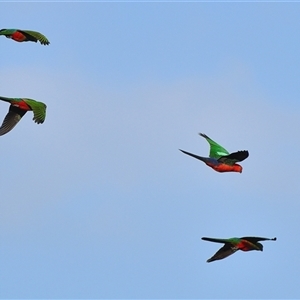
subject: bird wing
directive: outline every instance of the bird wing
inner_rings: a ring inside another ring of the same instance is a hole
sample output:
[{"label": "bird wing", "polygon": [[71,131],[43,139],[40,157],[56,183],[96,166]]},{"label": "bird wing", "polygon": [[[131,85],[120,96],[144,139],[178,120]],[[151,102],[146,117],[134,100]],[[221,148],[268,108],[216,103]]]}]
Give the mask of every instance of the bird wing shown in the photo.
[{"label": "bird wing", "polygon": [[244,160],[249,156],[249,152],[245,150],[241,151],[238,151],[225,156],[222,156],[219,158],[218,159],[219,162],[229,165],[233,165],[237,162],[240,162]]},{"label": "bird wing", "polygon": [[15,106],[11,105],[10,104],[9,111],[5,117],[2,124],[0,128],[0,136],[5,134],[12,130],[25,114],[27,112]]},{"label": "bird wing", "polygon": [[43,45],[49,45],[50,43],[48,39],[42,34],[38,32],[29,30],[17,30],[20,32],[25,35],[28,39],[32,39],[33,38],[39,41]]},{"label": "bird wing", "polygon": [[222,156],[228,155],[229,153],[226,149],[221,146],[211,139],[206,135],[202,133],[199,133],[199,135],[205,138],[209,144],[210,146],[210,150],[209,157],[217,159],[221,157]]},{"label": "bird wing", "polygon": [[257,243],[258,241],[262,241],[271,240],[275,241],[277,240],[276,236],[275,238],[271,238],[257,237],[241,237],[243,238],[240,238],[248,241],[252,243]]},{"label": "bird wing", "polygon": [[36,101],[32,99],[24,99],[25,102],[29,105],[32,110],[34,115],[33,120],[36,122],[34,123],[40,124],[44,122],[46,115],[46,110],[47,106],[42,102]]},{"label": "bird wing", "polygon": [[212,257],[207,260],[207,262],[211,262],[217,260],[223,259],[231,255],[237,251],[239,249],[228,243],[227,243],[217,251]]}]

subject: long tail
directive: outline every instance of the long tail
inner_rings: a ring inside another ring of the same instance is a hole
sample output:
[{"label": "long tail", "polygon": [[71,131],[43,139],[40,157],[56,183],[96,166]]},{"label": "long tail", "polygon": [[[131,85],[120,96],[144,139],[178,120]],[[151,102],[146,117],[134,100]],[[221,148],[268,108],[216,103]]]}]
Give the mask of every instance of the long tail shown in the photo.
[{"label": "long tail", "polygon": [[273,238],[266,238],[263,240],[269,240],[276,241],[278,239],[275,237]]},{"label": "long tail", "polygon": [[185,154],[186,154],[195,158],[204,162],[208,161],[207,160],[207,158],[196,155],[180,149],[179,150]]},{"label": "long tail", "polygon": [[12,98],[9,98],[0,96],[0,100],[1,100],[11,103]]},{"label": "long tail", "polygon": [[198,134],[206,139],[210,139],[211,140],[207,135],[203,133],[200,133]]},{"label": "long tail", "polygon": [[213,238],[206,237],[202,237],[202,241],[203,240],[211,242],[222,243],[226,243],[230,240],[229,239]]}]

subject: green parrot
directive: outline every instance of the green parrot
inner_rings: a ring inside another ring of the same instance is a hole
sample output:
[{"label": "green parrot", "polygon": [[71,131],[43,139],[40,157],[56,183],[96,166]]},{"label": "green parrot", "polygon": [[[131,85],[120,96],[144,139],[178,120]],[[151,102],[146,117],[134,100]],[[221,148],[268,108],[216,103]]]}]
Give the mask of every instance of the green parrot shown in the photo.
[{"label": "green parrot", "polygon": [[1,29],[0,31],[0,35],[3,35],[14,40],[18,42],[23,42],[30,41],[35,42],[39,41],[42,45],[49,45],[50,43],[48,39],[45,36],[38,32],[29,30],[9,29]]},{"label": "green parrot", "polygon": [[212,257],[207,260],[207,262],[211,262],[217,260],[219,260],[225,258],[234,253],[238,250],[247,251],[257,250],[258,251],[263,251],[263,245],[257,241],[264,241],[269,240],[276,241],[276,236],[275,238],[253,237],[232,238],[224,239],[214,238],[202,237],[202,240],[219,243],[224,243],[224,246],[219,249]]},{"label": "green parrot", "polygon": [[211,139],[206,135],[202,133],[198,134],[206,139],[210,146],[210,150],[209,157],[204,157],[196,155],[180,149],[179,150],[185,154],[186,154],[202,161],[207,165],[213,169],[218,172],[237,172],[242,173],[242,166],[236,163],[244,160],[249,156],[249,152],[245,150],[232,153],[231,154],[224,148]]},{"label": "green parrot", "polygon": [[5,134],[12,130],[25,114],[28,111],[33,111],[34,116],[33,119],[35,123],[40,124],[44,122],[46,115],[46,110],[47,106],[43,103],[32,99],[24,98],[9,98],[0,96],[0,100],[2,100],[10,103],[9,111],[5,117],[3,122],[0,128],[0,136]]}]

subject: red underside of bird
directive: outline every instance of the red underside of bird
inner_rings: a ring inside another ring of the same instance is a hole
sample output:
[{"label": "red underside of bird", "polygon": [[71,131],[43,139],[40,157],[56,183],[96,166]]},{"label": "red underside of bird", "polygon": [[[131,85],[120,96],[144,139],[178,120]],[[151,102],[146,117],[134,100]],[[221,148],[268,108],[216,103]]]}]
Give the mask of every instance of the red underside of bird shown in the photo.
[{"label": "red underside of bird", "polygon": [[248,242],[249,241],[243,240],[242,241],[238,243],[235,247],[239,249],[240,250],[245,251],[249,251],[253,250],[253,245]]},{"label": "red underside of bird", "polygon": [[17,31],[11,35],[11,38],[16,41],[18,42],[22,42],[26,40],[27,39],[25,35],[18,31]]},{"label": "red underside of bird", "polygon": [[18,107],[23,110],[30,111],[32,110],[28,104],[23,100],[19,101],[13,101],[10,103],[14,106]]},{"label": "red underside of bird", "polygon": [[215,163],[205,162],[205,164],[215,170],[215,171],[223,173],[224,172],[241,172],[242,168],[239,164],[229,165],[222,163]]}]

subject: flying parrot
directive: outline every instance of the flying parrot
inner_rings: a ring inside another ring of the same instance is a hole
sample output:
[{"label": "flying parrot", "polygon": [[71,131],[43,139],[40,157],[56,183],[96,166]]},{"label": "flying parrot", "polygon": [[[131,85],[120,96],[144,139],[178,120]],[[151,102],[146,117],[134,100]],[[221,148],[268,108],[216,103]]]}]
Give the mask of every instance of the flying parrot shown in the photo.
[{"label": "flying parrot", "polygon": [[207,260],[207,262],[211,262],[217,260],[223,259],[229,256],[239,250],[246,251],[253,251],[251,250],[263,251],[263,245],[257,241],[264,241],[269,240],[276,241],[276,237],[274,238],[252,237],[233,238],[225,239],[214,238],[202,237],[202,240],[219,243],[224,243],[224,246],[219,249],[212,257]]},{"label": "flying parrot", "polygon": [[0,136],[5,134],[12,130],[25,114],[28,111],[33,111],[34,116],[33,119],[35,123],[40,124],[44,122],[46,115],[46,108],[47,106],[43,103],[32,99],[24,98],[8,98],[0,96],[0,100],[2,100],[10,103],[9,111],[5,117],[3,122],[0,128]]},{"label": "flying parrot", "polygon": [[244,160],[249,156],[249,152],[245,150],[236,152],[229,154],[229,152],[221,146],[215,142],[206,135],[202,133],[198,134],[206,139],[210,146],[210,150],[209,157],[202,157],[185,151],[180,149],[179,150],[185,154],[189,155],[204,162],[208,166],[212,168],[218,172],[237,172],[242,173],[242,166],[236,163]]},{"label": "flying parrot", "polygon": [[0,31],[0,35],[3,35],[14,40],[18,42],[25,42],[30,41],[35,42],[39,41],[42,45],[49,45],[50,43],[48,39],[45,36],[38,32],[29,30],[9,29],[1,29]]}]

